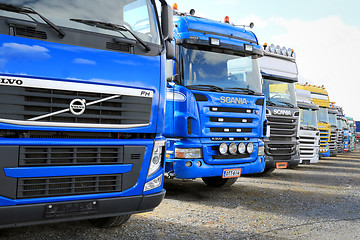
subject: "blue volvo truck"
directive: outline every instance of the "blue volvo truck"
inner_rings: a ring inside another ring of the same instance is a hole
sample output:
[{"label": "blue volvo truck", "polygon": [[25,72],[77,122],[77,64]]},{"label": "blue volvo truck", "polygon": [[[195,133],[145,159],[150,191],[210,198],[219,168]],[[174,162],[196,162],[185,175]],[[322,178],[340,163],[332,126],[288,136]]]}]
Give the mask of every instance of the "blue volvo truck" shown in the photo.
[{"label": "blue volvo truck", "polygon": [[261,77],[259,69],[258,59],[263,53],[254,33],[230,24],[193,16],[194,10],[192,14],[182,13],[175,11],[174,18],[174,36],[176,59],[167,61],[167,77],[168,81],[167,94],[165,135],[167,139],[166,154],[166,172],[170,178],[189,179],[202,178],[205,183],[210,186],[221,186],[233,184],[241,174],[260,173],[264,168],[264,145],[262,139],[266,134],[265,104],[264,97],[261,91]]},{"label": "blue volvo truck", "polygon": [[133,213],[149,211],[159,205],[165,194],[163,187],[164,165],[164,126],[166,90],[165,67],[166,57],[174,58],[174,49],[169,40],[173,38],[172,8],[161,0],[162,18],[160,26],[155,0],[126,0],[92,1],[78,0],[48,1],[42,0],[28,1],[24,0],[6,1],[0,0],[0,7],[0,169],[0,228],[85,219],[100,227],[116,226],[126,222]]}]

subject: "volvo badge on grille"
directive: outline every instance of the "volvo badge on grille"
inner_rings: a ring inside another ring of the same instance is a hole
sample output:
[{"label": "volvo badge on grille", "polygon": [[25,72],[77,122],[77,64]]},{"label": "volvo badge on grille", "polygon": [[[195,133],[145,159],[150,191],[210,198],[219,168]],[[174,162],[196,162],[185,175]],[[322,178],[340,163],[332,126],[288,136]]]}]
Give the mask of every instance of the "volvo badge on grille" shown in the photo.
[{"label": "volvo badge on grille", "polygon": [[75,115],[79,115],[83,114],[86,108],[86,100],[84,99],[75,99],[71,101],[69,109],[70,109],[71,113]]}]

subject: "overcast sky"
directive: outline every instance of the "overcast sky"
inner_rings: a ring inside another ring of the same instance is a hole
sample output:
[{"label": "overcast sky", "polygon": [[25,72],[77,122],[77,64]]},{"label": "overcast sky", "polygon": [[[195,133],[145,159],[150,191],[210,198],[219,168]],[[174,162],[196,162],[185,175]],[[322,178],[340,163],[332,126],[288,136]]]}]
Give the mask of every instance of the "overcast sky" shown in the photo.
[{"label": "overcast sky", "polygon": [[354,0],[306,0],[298,1],[280,0],[276,1],[254,0],[250,1],[236,0],[227,0],[223,1],[215,0],[183,0],[175,1],[169,0],[170,5],[176,2],[179,10],[188,12],[192,7],[196,11],[195,15],[221,21],[226,15],[230,17],[230,22],[237,24],[247,24],[254,22],[253,32],[257,35],[260,44],[267,43],[293,48],[296,54],[299,72],[299,81],[319,85],[324,85],[330,96],[330,100],[343,107],[346,115],[360,121],[360,1]]}]

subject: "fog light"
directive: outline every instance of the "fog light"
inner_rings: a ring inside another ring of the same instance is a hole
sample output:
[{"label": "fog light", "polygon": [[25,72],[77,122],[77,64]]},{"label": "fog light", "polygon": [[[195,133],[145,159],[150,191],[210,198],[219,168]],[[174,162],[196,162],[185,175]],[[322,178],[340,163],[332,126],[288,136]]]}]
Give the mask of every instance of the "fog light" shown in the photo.
[{"label": "fog light", "polygon": [[238,149],[239,153],[243,154],[244,152],[245,154],[246,149],[246,145],[242,142],[238,144]]},{"label": "fog light", "polygon": [[197,164],[198,167],[201,167],[202,166],[202,162],[200,161],[198,161]]},{"label": "fog light", "polygon": [[219,147],[219,150],[220,154],[225,155],[227,153],[228,149],[228,147],[226,143],[221,143]]},{"label": "fog light", "polygon": [[234,142],[230,144],[229,147],[229,153],[233,155],[236,155],[237,151],[237,147],[236,142],[235,144]]},{"label": "fog light", "polygon": [[191,167],[192,166],[192,162],[191,161],[187,161],[185,164],[186,167]]},{"label": "fog light", "polygon": [[254,144],[250,142],[250,143],[247,144],[247,152],[251,154],[254,150]]},{"label": "fog light", "polygon": [[146,183],[143,190],[144,192],[147,191],[151,190],[160,186],[162,182],[163,176],[163,174],[161,174],[161,175],[150,181]]}]

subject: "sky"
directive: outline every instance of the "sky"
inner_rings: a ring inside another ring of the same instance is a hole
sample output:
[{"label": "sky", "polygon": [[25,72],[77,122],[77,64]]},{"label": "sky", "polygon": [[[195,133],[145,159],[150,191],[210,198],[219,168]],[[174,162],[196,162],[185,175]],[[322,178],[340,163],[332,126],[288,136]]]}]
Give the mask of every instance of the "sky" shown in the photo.
[{"label": "sky", "polygon": [[245,25],[253,22],[255,27],[251,30],[257,35],[260,44],[266,43],[284,46],[295,50],[299,74],[299,82],[320,85],[324,85],[329,94],[330,100],[338,105],[342,106],[346,115],[360,121],[360,41],[360,1],[354,0],[304,0],[300,1],[282,0],[273,1],[257,0],[248,1],[238,0],[227,0],[223,1],[217,0],[180,0],[176,1],[168,0],[168,4],[177,3],[179,11],[187,12],[195,8],[195,15],[221,21],[228,15],[231,23]]}]

